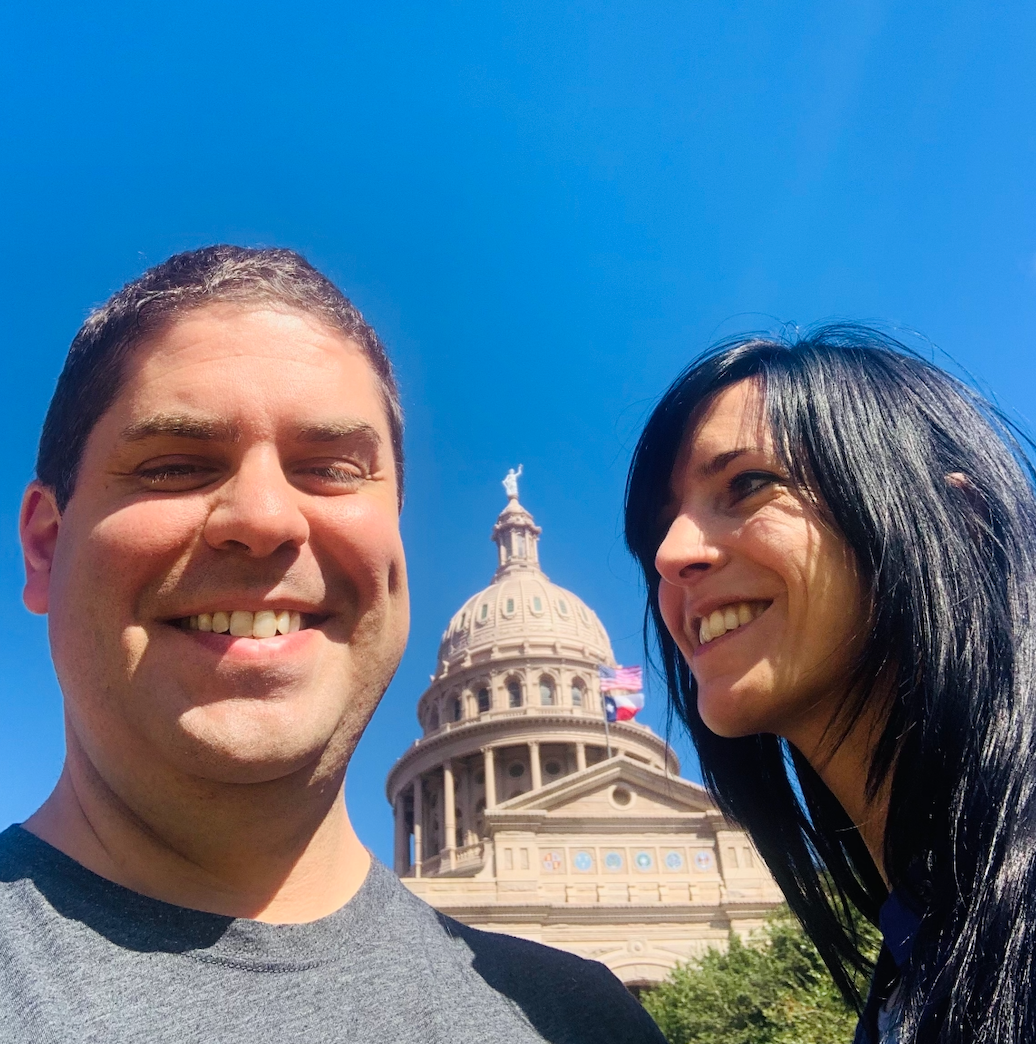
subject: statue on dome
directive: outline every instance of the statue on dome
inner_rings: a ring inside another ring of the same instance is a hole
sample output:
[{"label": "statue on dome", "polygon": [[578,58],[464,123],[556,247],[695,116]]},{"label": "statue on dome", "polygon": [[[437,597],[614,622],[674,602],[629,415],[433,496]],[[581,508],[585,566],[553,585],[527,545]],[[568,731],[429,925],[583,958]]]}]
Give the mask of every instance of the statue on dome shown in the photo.
[{"label": "statue on dome", "polygon": [[523,474],[523,467],[520,463],[516,472],[513,468],[509,469],[508,473],[502,481],[508,499],[518,500],[518,478]]}]

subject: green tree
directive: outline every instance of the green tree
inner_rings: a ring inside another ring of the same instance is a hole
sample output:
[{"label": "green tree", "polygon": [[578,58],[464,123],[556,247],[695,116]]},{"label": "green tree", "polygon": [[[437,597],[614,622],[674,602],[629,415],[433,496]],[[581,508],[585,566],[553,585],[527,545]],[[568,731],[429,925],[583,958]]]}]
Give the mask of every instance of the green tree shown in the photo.
[{"label": "green tree", "polygon": [[[771,916],[765,928],[746,944],[732,931],[726,952],[711,949],[700,959],[678,966],[665,982],[642,998],[646,1009],[658,1023],[670,1044],[847,1044],[852,1040],[857,1014],[843,1001],[817,951],[786,907]],[[871,925],[861,924],[860,930],[872,957],[876,956],[879,939]]]}]

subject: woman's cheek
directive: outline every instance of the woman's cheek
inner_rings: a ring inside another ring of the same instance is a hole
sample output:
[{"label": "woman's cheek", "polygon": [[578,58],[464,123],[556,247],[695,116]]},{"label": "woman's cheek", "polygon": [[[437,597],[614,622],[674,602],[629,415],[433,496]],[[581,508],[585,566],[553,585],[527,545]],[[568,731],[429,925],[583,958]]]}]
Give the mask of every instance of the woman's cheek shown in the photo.
[{"label": "woman's cheek", "polygon": [[685,657],[689,660],[692,652],[692,646],[689,636],[685,633],[684,620],[684,597],[681,589],[669,583],[663,579],[660,583],[658,596],[659,602],[659,607],[665,626]]}]

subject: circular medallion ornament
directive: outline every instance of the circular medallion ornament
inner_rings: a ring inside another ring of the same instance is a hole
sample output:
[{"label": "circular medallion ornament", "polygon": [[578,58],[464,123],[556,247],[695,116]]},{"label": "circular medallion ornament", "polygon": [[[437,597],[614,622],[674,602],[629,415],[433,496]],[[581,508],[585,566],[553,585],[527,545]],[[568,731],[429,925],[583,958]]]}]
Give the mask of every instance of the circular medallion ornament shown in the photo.
[{"label": "circular medallion ornament", "polygon": [[621,871],[623,867],[623,858],[621,853],[614,851],[608,851],[604,857],[604,864],[606,869],[610,871]]},{"label": "circular medallion ornament", "polygon": [[563,867],[563,857],[561,852],[556,850],[548,850],[543,853],[541,861],[543,868],[546,872],[553,873],[561,871]]},{"label": "circular medallion ornament", "polygon": [[650,852],[641,850],[636,853],[634,857],[634,863],[637,869],[641,871],[647,871],[652,869],[654,865],[653,855]]},{"label": "circular medallion ornament", "polygon": [[665,856],[665,866],[672,871],[677,871],[683,868],[684,862],[682,853],[675,851],[668,851]]},{"label": "circular medallion ornament", "polygon": [[700,851],[695,854],[694,860],[696,868],[701,871],[707,871],[712,869],[713,865],[713,857],[711,851]]},{"label": "circular medallion ornament", "polygon": [[590,872],[593,868],[593,858],[591,853],[584,850],[577,852],[573,858],[573,865],[576,870],[580,872]]}]

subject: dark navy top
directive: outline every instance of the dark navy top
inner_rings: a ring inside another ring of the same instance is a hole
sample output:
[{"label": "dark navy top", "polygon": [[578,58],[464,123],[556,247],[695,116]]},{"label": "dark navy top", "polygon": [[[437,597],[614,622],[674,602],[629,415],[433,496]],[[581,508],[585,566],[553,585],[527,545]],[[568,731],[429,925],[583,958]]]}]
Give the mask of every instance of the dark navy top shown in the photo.
[{"label": "dark navy top", "polygon": [[921,922],[921,917],[910,897],[902,890],[894,889],[879,911],[879,924],[883,940],[867,1000],[854,1037],[854,1044],[893,1044],[896,1040],[895,1027],[898,1020],[899,1003],[896,993],[902,975],[908,966],[915,937]]}]

